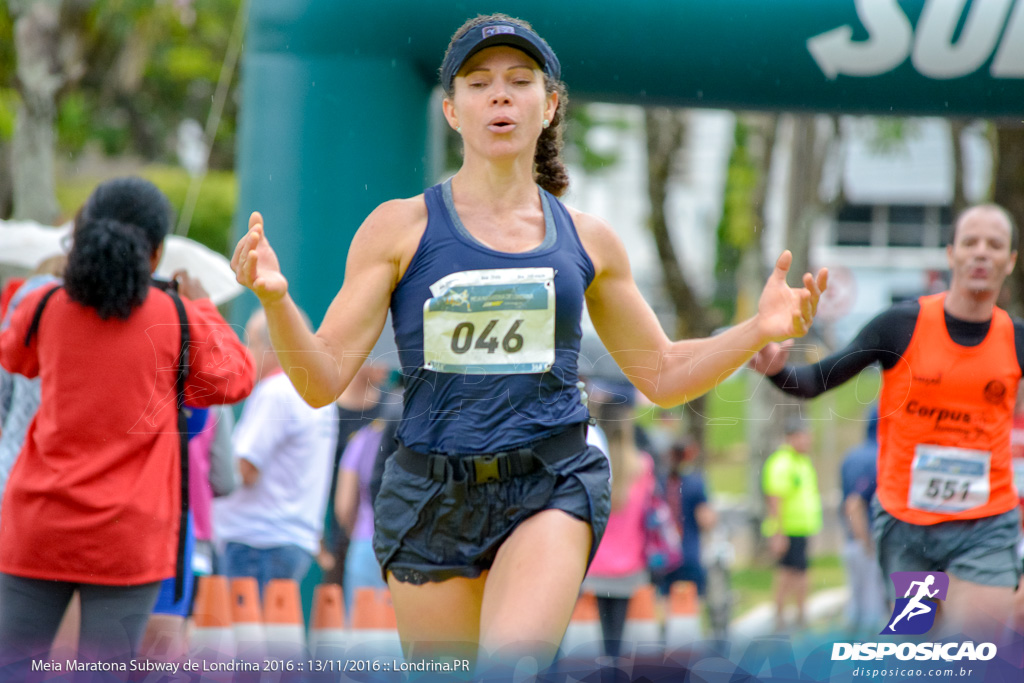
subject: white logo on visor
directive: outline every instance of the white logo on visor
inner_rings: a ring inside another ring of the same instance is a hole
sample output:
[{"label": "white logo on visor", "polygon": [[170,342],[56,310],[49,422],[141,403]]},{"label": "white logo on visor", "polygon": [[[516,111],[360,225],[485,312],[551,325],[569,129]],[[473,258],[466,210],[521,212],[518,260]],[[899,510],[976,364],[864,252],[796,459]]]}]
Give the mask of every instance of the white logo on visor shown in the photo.
[{"label": "white logo on visor", "polygon": [[511,26],[494,26],[490,27],[486,27],[482,29],[483,37],[486,38],[496,35],[505,34],[515,34],[515,29]]}]

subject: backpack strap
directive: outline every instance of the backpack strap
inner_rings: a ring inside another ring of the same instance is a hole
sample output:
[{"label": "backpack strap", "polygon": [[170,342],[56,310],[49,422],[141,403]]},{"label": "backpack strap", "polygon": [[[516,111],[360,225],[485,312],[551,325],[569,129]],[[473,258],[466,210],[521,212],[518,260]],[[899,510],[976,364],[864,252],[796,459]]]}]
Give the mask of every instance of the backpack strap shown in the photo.
[{"label": "backpack strap", "polygon": [[178,413],[178,427],[180,443],[180,510],[178,542],[174,591],[174,602],[179,602],[184,594],[185,572],[191,569],[185,566],[188,525],[189,497],[189,467],[187,419],[184,410],[185,389],[190,367],[189,351],[190,343],[190,329],[184,305],[177,293],[172,290],[167,290],[175,305],[179,320],[181,342],[176,383],[176,405]]},{"label": "backpack strap", "polygon": [[[176,382],[176,406],[178,414],[178,427],[180,443],[180,507],[179,530],[176,566],[174,602],[180,601],[184,594],[185,559],[188,525],[189,495],[189,471],[187,419],[184,410],[185,387],[190,368],[189,350],[190,346],[190,329],[184,304],[176,292],[167,289],[167,294],[172,298],[178,315],[180,331],[180,346]],[[24,341],[25,347],[29,346],[37,333],[43,311],[52,295],[63,286],[57,285],[45,293],[38,303]]]},{"label": "backpack strap", "polygon": [[32,339],[36,336],[43,311],[52,295],[63,286],[59,284],[46,292],[41,298],[35,310],[31,324],[26,334],[23,346],[27,347],[31,345]]}]

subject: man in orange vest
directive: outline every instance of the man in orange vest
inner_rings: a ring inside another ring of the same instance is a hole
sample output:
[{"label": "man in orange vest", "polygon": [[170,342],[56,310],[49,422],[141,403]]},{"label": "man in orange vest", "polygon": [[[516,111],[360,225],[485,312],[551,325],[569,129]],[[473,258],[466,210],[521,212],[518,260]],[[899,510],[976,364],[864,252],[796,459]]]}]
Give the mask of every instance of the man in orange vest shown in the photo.
[{"label": "man in orange vest", "polygon": [[952,242],[946,249],[952,277],[948,291],[893,306],[867,324],[847,347],[810,366],[786,366],[787,348],[776,343],[764,348],[750,364],[788,394],[809,398],[842,384],[876,361],[881,365],[883,378],[880,401],[878,486],[873,508],[873,531],[883,574],[901,571],[942,571],[949,574],[949,592],[944,605],[948,628],[979,631],[995,624],[996,630],[1010,621],[1014,592],[1022,571],[1013,551],[1022,529],[1011,465],[1010,437],[1018,384],[1024,372],[1024,324],[995,305],[1005,278],[1012,272],[1017,257],[1015,228],[1009,213],[995,204],[970,207],[957,219]]}]

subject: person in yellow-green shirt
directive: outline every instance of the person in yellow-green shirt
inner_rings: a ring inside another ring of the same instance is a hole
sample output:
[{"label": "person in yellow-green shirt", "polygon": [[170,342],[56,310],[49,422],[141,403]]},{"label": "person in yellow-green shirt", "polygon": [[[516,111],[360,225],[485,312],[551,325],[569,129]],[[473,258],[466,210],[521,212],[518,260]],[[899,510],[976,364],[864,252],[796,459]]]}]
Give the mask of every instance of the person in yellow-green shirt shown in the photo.
[{"label": "person in yellow-green shirt", "polygon": [[785,423],[785,441],[766,461],[762,478],[762,487],[766,498],[767,514],[761,531],[768,539],[770,549],[778,561],[775,583],[775,632],[782,632],[784,624],[784,609],[789,598],[795,602],[797,614],[795,627],[799,630],[805,627],[805,605],[808,583],[807,571],[808,565],[807,543],[809,537],[819,532],[822,526],[822,507],[815,468],[809,454],[813,441],[808,424],[799,419],[790,419]]}]

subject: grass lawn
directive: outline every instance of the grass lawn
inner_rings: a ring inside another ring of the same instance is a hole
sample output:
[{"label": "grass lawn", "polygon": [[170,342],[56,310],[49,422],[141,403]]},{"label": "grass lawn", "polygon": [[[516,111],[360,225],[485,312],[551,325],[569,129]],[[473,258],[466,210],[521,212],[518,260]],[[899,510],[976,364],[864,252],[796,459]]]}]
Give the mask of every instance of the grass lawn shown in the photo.
[{"label": "grass lawn", "polygon": [[[740,372],[709,393],[707,407],[707,446],[710,452],[721,452],[745,444],[747,439],[747,406],[753,392],[754,383],[761,379],[750,372]],[[786,402],[800,402],[805,404],[810,417],[823,432],[826,428],[840,431],[852,427],[858,438],[863,435],[862,420],[865,410],[877,398],[880,385],[880,374],[873,369],[867,369],[857,378],[819,397],[805,401],[789,398]]]},{"label": "grass lawn", "polygon": [[[743,495],[747,494],[750,477],[749,440],[747,415],[753,383],[759,379],[748,372],[741,372],[718,387],[708,395],[705,474],[711,494]],[[815,436],[815,452],[826,457],[832,468],[838,464],[839,456],[864,438],[863,416],[867,408],[877,397],[880,385],[879,373],[868,369],[857,379],[814,399],[802,402],[802,413],[811,420]],[[831,485],[830,470],[819,473],[826,486]]]},{"label": "grass lawn", "polygon": [[[733,611],[734,618],[763,603],[773,601],[773,580],[774,568],[770,566],[750,566],[741,568],[734,568],[732,572],[732,585],[736,602]],[[845,574],[838,555],[821,555],[811,558],[809,573],[810,584],[809,593],[845,585]]]}]

